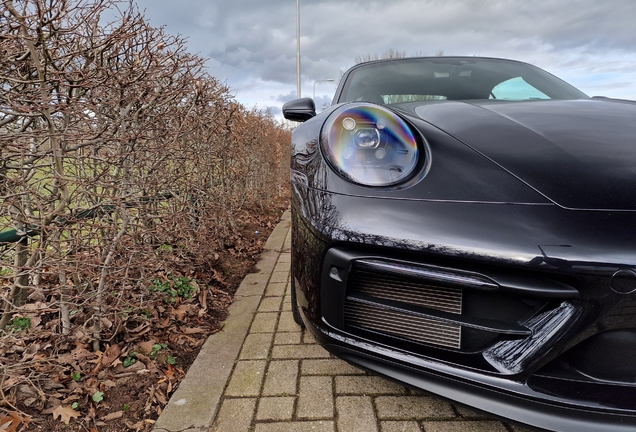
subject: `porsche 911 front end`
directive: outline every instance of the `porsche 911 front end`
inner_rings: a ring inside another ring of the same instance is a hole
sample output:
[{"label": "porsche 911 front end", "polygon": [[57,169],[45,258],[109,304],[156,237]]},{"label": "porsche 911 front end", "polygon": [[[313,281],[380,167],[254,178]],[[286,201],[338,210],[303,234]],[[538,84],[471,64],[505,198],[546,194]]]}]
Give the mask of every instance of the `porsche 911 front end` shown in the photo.
[{"label": "porsche 911 front end", "polygon": [[[432,58],[375,62],[355,67],[342,78],[333,108],[313,116],[310,101],[295,101],[285,112],[309,113],[292,137],[292,271],[296,312],[327,350],[352,363],[406,384],[532,427],[557,431],[635,430],[636,422],[636,193],[636,104],[592,99],[532,66],[503,60],[464,58]],[[521,100],[501,96],[525,94]]]}]

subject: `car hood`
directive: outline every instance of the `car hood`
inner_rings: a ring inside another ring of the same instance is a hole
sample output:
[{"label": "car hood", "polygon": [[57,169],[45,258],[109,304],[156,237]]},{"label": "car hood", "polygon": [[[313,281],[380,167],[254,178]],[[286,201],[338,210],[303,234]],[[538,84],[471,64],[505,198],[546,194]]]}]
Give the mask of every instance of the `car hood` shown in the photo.
[{"label": "car hood", "polygon": [[439,128],[482,154],[560,206],[571,209],[612,210],[636,210],[636,103],[593,99],[565,101],[489,101],[469,102],[449,101],[429,103],[410,107],[409,112]]}]

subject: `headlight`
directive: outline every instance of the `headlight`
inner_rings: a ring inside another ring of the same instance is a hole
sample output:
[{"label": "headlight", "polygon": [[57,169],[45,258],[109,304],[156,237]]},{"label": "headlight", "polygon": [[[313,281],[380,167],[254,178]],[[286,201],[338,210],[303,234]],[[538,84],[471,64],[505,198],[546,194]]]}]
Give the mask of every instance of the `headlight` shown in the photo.
[{"label": "headlight", "polygon": [[367,103],[346,104],[332,113],[323,127],[321,135],[321,144],[328,161],[339,174],[349,180],[363,185],[376,186],[386,186],[398,183],[408,178],[417,167],[420,155],[417,142],[409,126],[399,117],[385,108]]}]

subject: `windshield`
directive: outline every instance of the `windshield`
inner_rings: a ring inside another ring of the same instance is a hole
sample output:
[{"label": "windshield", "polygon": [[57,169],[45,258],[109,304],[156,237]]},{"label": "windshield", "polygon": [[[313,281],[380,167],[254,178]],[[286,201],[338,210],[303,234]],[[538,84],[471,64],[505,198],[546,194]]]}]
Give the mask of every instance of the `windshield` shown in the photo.
[{"label": "windshield", "polygon": [[564,99],[583,99],[588,97],[577,89],[543,70],[528,64],[507,60],[476,58],[453,58],[435,57],[433,58],[417,58],[372,62],[354,67],[347,76],[339,99],[335,102],[360,101],[367,101],[384,104],[430,100],[457,100],[490,99],[509,100]]}]

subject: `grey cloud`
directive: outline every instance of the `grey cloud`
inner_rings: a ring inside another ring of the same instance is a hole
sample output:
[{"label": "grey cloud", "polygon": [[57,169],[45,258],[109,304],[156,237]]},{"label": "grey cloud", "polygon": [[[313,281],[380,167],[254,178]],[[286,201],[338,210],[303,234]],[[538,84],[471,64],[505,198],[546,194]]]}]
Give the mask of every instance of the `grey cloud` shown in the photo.
[{"label": "grey cloud", "polygon": [[275,99],[280,102],[284,103],[295,99],[297,98],[297,94],[296,91],[291,91],[290,93],[282,95],[278,95]]},{"label": "grey cloud", "polygon": [[[407,0],[381,1],[301,0],[301,39],[303,96],[310,94],[315,80],[330,78],[338,79],[341,71],[353,65],[355,57],[367,54],[380,54],[389,49],[404,51],[409,55],[434,55],[442,49],[446,55],[481,55],[512,58],[530,62],[557,74],[575,77],[619,73],[623,78],[611,79],[612,83],[635,83],[636,29],[632,22],[636,14],[636,2],[629,0],[602,2],[595,0],[546,0],[531,2],[524,0]],[[202,0],[135,0],[155,26],[166,25],[167,32],[188,35],[190,50],[211,58],[207,64],[212,75],[234,87],[242,95],[271,85],[273,95],[282,93],[281,86],[287,86],[290,92],[296,85],[296,3],[288,0],[238,0],[226,2],[213,2]],[[630,95],[636,93],[636,83],[626,90]]]},{"label": "grey cloud", "polygon": [[278,116],[282,114],[282,111],[280,107],[276,106],[270,106],[266,107],[268,112],[272,115],[274,116]]}]

